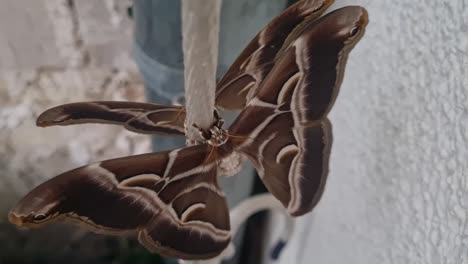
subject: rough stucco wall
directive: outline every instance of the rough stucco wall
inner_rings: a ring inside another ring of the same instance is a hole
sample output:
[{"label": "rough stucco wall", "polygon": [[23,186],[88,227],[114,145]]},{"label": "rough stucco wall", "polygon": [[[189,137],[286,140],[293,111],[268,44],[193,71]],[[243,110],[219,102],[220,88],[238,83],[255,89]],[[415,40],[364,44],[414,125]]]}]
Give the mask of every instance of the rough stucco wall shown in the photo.
[{"label": "rough stucco wall", "polygon": [[386,1],[339,1],[339,5],[358,4],[366,6],[370,15],[370,23],[365,37],[351,54],[341,92],[331,116],[334,127],[334,143],[331,162],[331,172],[323,199],[315,211],[299,220],[295,236],[282,256],[281,263],[325,264],[400,263],[442,263],[453,264],[468,263],[468,64],[468,3],[463,0],[438,0],[418,1],[408,0]]},{"label": "rough stucco wall", "polygon": [[143,84],[132,60],[130,51],[132,24],[126,15],[127,0],[94,1],[90,0],[7,0],[1,2],[0,15],[0,263],[30,263],[34,262],[53,263],[102,263],[102,258],[115,254],[124,254],[125,242],[107,237],[94,235],[79,229],[57,225],[38,230],[19,230],[7,222],[7,212],[22,195],[41,182],[67,170],[95,161],[150,151],[150,137],[129,132],[115,126],[94,125],[42,128],[35,127],[35,118],[47,108],[69,102],[91,100],[115,100],[144,101]]},{"label": "rough stucco wall", "polygon": [[[149,137],[127,132],[116,127],[93,125],[86,126],[56,127],[44,129],[35,127],[35,118],[45,109],[63,103],[90,100],[119,100],[144,101],[143,84],[138,75],[130,53],[132,24],[126,16],[126,1],[54,0],[49,1],[23,0],[11,0],[3,2],[0,11],[0,162],[0,193],[7,199],[0,199],[0,213],[11,207],[11,199],[15,200],[30,188],[62,171],[96,160],[149,150]],[[84,130],[94,132],[83,134]]]}]

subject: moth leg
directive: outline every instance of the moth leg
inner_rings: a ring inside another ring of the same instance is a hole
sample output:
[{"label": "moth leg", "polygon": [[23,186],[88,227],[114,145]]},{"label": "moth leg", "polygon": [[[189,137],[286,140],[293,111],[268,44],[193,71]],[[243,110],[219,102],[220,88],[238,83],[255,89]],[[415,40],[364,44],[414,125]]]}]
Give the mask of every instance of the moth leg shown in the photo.
[{"label": "moth leg", "polygon": [[185,112],[185,108],[182,108],[177,114],[174,120],[170,121],[173,123],[176,123],[181,118],[181,114]]},{"label": "moth leg", "polygon": [[224,124],[224,118],[223,120],[221,116],[220,116],[219,112],[215,107],[214,112],[214,116],[215,122],[214,120],[213,126],[215,126],[219,128],[223,128],[222,127]]},{"label": "moth leg", "polygon": [[216,160],[217,157],[216,148],[215,146],[210,146],[211,148],[209,153],[206,157],[204,163],[206,163],[212,160],[213,155],[214,156],[214,160]]}]

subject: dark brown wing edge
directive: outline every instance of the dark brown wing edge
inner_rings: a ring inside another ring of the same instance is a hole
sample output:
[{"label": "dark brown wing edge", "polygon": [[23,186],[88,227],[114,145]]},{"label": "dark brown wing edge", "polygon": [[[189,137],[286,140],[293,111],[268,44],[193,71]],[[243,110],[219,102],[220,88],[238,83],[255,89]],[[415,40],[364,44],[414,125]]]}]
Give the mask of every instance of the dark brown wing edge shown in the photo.
[{"label": "dark brown wing edge", "polygon": [[216,91],[216,105],[225,109],[242,109],[250,98],[257,92],[257,88],[267,75],[275,63],[276,56],[278,52],[282,47],[288,46],[291,42],[287,41],[288,37],[293,30],[306,20],[316,20],[335,0],[304,0],[292,5],[275,18],[263,28],[247,46],[227,71],[217,86]]},{"label": "dark brown wing edge", "polygon": [[283,203],[291,215],[299,216],[311,211],[321,197],[328,173],[328,165],[332,140],[331,125],[326,116],[335,102],[343,77],[345,64],[349,53],[363,35],[367,22],[367,13],[363,7],[350,6],[331,12],[320,19],[307,24],[294,42],[283,54],[260,87],[256,96],[252,99],[234,122],[229,130],[231,134],[242,136],[248,138],[236,147],[251,159],[268,190]]},{"label": "dark brown wing edge", "polygon": [[47,110],[40,115],[37,119],[36,124],[41,127],[59,125],[63,126],[68,125],[90,123],[113,124],[121,125],[134,132],[148,134],[153,134],[157,133],[166,134],[184,135],[185,109],[179,106],[172,106],[134,102],[106,101],[97,101],[95,102],[80,102],[61,105]]},{"label": "dark brown wing edge", "polygon": [[[50,223],[56,220],[72,220],[95,232],[114,235],[137,234],[141,244],[151,251],[167,256],[185,259],[205,259],[219,255],[230,242],[229,212],[224,195],[218,187],[216,165],[213,160],[206,161],[212,147],[204,144],[170,151],[132,156],[99,162],[64,173],[40,185],[27,194],[10,212],[9,217],[10,221],[19,226],[35,227]],[[33,218],[39,214],[46,218],[37,221]]]}]

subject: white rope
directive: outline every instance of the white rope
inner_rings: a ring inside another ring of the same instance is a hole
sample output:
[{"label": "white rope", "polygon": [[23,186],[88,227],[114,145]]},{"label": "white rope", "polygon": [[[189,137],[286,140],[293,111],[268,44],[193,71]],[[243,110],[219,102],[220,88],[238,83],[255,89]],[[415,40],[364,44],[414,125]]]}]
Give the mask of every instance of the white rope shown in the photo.
[{"label": "white rope", "polygon": [[212,125],[215,100],[216,70],[218,53],[219,33],[219,21],[221,5],[221,0],[182,0],[182,32],[183,36],[184,68],[185,92],[187,116],[186,117],[186,134],[189,141],[199,140],[199,131],[192,126],[195,124],[204,129],[208,129]]},{"label": "white rope", "polygon": [[[188,143],[192,143],[201,139],[198,130],[193,127],[194,124],[203,129],[207,129],[211,127],[213,120],[213,114],[215,102],[216,70],[218,53],[219,33],[219,21],[221,6],[221,0],[182,0],[182,26],[184,65],[185,96],[186,102],[186,135]],[[214,264],[219,263],[216,258],[211,260],[195,261],[185,261],[181,260],[180,263],[205,264]]]}]

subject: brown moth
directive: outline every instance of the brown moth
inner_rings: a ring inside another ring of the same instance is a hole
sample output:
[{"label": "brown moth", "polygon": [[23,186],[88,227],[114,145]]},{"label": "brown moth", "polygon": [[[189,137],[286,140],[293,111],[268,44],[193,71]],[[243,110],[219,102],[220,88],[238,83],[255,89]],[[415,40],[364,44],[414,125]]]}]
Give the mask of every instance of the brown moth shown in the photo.
[{"label": "brown moth", "polygon": [[[280,50],[292,45],[293,36],[292,32],[299,32],[302,26],[319,18],[328,7],[332,4],[335,0],[304,0],[291,6],[274,19],[263,29],[257,34],[227,71],[216,87],[216,104],[219,108],[230,109],[242,109],[258,90],[259,86],[273,67],[281,53]],[[173,134],[184,135],[185,109],[179,106],[170,106],[147,103],[125,102],[104,102],[83,102],[61,105],[50,109],[41,114],[37,121],[37,125],[43,127],[55,125],[67,125],[85,123],[119,124],[132,131],[140,133],[151,134],[157,133],[162,134]]]},{"label": "brown moth", "polygon": [[[348,54],[364,34],[368,19],[364,8],[356,6],[343,7],[320,18],[313,11],[321,13],[332,1],[303,1],[286,10],[280,17],[286,21],[275,19],[256,37],[256,45],[250,44],[233,66],[221,83],[217,92],[219,105],[225,107],[245,107],[228,130],[223,129],[219,120],[207,131],[202,131],[205,142],[198,145],[169,151],[139,155],[104,161],[66,172],[40,185],[27,194],[9,214],[10,221],[19,226],[35,227],[61,219],[76,220],[98,233],[113,234],[136,234],[141,244],[153,252],[184,259],[206,259],[220,254],[230,241],[229,213],[224,196],[217,182],[220,165],[234,155],[242,155],[251,160],[269,191],[285,206],[291,215],[299,216],[311,211],[322,195],[328,172],[328,163],[332,141],[332,128],[327,116],[335,100],[342,81]],[[119,123],[134,131],[155,132],[180,131],[174,127],[182,127],[183,108],[135,103],[109,102],[94,102],[65,105],[48,111],[39,118],[38,125],[65,124],[92,122]],[[297,11],[303,5],[312,6],[309,16],[296,20]],[[284,30],[271,30],[277,23],[284,26]],[[274,34],[283,32],[277,45]],[[238,100],[230,105],[231,98]]]}]

